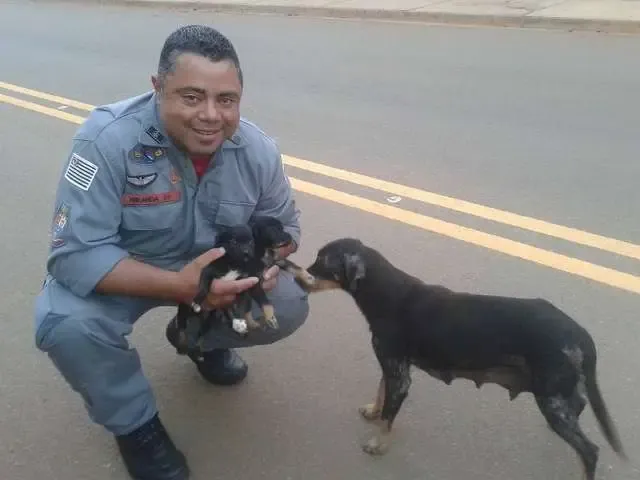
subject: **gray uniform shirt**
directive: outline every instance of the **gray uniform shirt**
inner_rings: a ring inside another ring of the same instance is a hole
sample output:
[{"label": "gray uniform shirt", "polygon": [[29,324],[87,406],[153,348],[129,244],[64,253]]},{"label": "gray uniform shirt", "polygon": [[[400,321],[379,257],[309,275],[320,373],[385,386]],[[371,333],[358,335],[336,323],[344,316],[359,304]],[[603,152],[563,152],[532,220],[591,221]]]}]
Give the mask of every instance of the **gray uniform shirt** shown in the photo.
[{"label": "gray uniform shirt", "polygon": [[276,142],[250,122],[242,118],[235,134],[218,149],[208,169],[199,182],[189,158],[172,144],[158,119],[156,97],[153,92],[95,109],[74,136],[70,156],[61,173],[57,192],[47,268],[50,275],[77,295],[85,296],[92,292],[97,283],[126,255],[161,268],[176,270],[214,245],[218,226],[245,223],[254,215],[270,215],[280,219],[297,244],[300,240],[299,216]]}]

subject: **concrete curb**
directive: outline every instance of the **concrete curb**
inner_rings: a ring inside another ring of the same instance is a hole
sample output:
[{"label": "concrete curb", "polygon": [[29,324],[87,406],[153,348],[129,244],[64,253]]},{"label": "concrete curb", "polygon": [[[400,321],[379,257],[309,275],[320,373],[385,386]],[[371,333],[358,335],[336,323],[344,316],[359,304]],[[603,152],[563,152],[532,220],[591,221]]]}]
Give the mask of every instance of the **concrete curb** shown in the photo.
[{"label": "concrete curb", "polygon": [[414,22],[419,23],[450,25],[482,26],[549,29],[575,31],[586,31],[621,34],[640,34],[640,21],[554,17],[541,16],[533,14],[516,15],[464,14],[448,12],[438,12],[402,10],[369,9],[323,6],[287,5],[278,5],[243,3],[208,2],[185,0],[38,0],[31,0],[36,3],[40,2],[55,3],[79,3],[84,5],[127,6],[147,8],[188,9],[223,13],[270,14],[274,15],[346,19],[361,19]]}]

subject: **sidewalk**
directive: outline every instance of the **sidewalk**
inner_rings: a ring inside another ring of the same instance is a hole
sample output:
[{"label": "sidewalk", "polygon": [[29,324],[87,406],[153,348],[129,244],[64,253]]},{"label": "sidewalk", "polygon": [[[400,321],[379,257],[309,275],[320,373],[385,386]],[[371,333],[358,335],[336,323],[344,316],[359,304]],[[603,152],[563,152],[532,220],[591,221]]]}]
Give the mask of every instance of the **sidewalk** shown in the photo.
[{"label": "sidewalk", "polygon": [[521,27],[555,28],[600,31],[616,33],[640,33],[640,0],[219,0],[84,0],[83,3],[100,3],[207,9],[222,12],[270,13],[275,14],[316,16],[340,18],[360,18],[417,21],[435,23]]}]

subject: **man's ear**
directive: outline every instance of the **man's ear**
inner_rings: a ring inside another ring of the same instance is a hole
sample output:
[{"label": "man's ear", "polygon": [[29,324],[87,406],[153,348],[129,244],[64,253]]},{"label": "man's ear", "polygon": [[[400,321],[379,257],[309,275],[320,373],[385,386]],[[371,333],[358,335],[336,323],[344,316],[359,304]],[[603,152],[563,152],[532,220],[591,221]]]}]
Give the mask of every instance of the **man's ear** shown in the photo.
[{"label": "man's ear", "polygon": [[344,258],[345,263],[346,279],[348,283],[350,291],[355,291],[357,286],[357,282],[365,276],[365,266],[363,261],[359,254],[346,254]]}]

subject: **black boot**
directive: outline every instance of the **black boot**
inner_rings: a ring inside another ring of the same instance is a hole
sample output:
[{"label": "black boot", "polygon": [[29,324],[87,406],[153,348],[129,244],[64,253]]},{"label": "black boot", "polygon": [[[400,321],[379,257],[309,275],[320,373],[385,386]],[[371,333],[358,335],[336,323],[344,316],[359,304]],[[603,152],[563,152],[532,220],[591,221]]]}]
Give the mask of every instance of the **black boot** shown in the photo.
[{"label": "black boot", "polygon": [[116,441],[126,467],[131,477],[136,480],[188,480],[190,473],[184,456],[175,446],[157,415],[148,422],[133,432],[126,435],[116,436]]},{"label": "black boot", "polygon": [[[242,381],[246,376],[248,372],[248,366],[244,361],[234,350],[228,349],[215,349],[204,353],[199,357],[189,354],[189,358],[195,363],[198,370],[202,377],[210,383],[217,385],[233,385]],[[169,323],[166,330],[166,339],[176,348],[177,330],[176,316]]]}]

